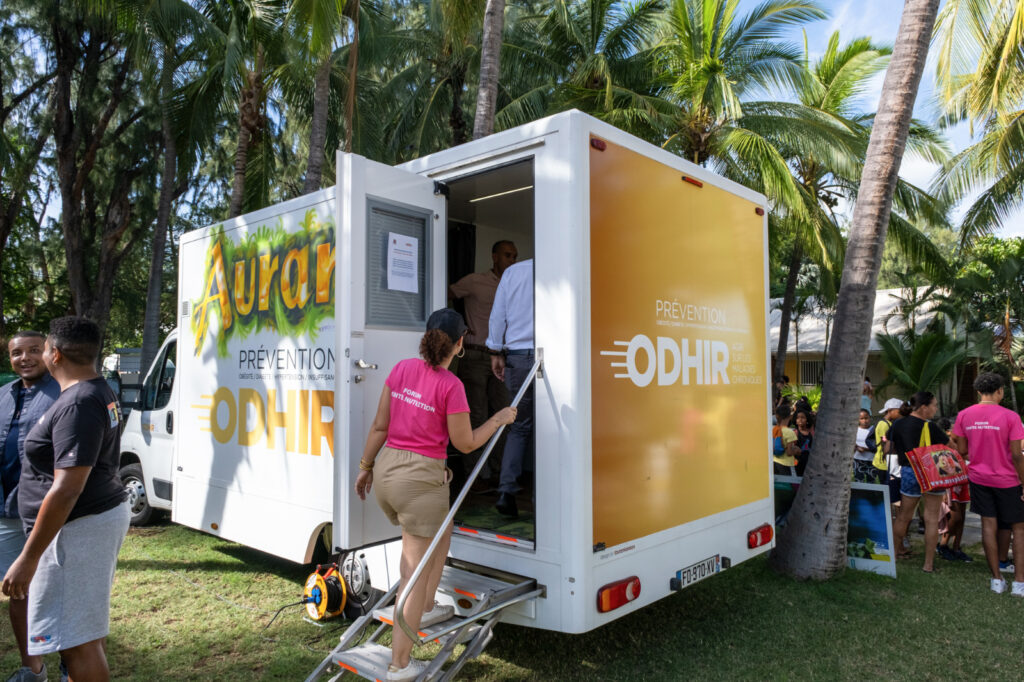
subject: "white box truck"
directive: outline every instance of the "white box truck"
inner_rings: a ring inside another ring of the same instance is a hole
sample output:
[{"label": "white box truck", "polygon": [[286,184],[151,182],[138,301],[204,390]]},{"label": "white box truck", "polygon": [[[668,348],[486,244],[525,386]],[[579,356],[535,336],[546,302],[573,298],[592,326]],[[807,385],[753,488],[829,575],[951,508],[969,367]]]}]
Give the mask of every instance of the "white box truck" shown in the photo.
[{"label": "white box truck", "polygon": [[[446,287],[463,272],[489,269],[492,242],[510,238],[535,269],[535,342],[544,370],[536,382],[534,475],[519,498],[520,516],[511,520],[493,511],[493,496],[471,494],[457,515],[452,561],[529,579],[542,596],[519,602],[500,616],[507,622],[571,633],[586,632],[773,547],[767,331],[767,227],[764,197],[574,110],[394,167],[339,152],[336,186],[184,235],[180,245],[179,331],[168,340],[145,380],[143,409],[133,411],[124,440],[126,463],[151,507],[171,507],[174,521],[299,562],[309,561],[319,536],[330,528],[331,545],[381,591],[396,583],[398,548],[385,543],[398,535],[372,500],[362,503],[354,493],[357,463],[388,372],[399,359],[415,356],[427,315],[446,304]],[[452,600],[463,610],[472,606],[458,596],[473,591],[452,589]]]}]

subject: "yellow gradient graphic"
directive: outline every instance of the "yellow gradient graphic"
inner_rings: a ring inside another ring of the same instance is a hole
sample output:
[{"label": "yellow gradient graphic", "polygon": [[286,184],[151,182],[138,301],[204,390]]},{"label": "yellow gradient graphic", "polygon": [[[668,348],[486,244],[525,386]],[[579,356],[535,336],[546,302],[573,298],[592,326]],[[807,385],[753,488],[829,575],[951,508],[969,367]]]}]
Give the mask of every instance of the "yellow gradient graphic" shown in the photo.
[{"label": "yellow gradient graphic", "polygon": [[702,188],[684,181],[680,172],[609,141],[604,151],[590,149],[593,485],[593,542],[611,547],[767,497],[768,493],[768,413],[766,356],[763,217],[756,214],[757,204],[706,184]]}]

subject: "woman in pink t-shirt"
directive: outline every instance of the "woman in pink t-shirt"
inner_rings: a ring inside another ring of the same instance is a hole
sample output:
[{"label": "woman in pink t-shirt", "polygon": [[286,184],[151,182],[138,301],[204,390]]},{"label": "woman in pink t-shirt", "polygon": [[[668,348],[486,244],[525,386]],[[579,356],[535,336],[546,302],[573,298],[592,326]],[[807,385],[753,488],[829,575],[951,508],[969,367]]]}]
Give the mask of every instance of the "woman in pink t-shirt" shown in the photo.
[{"label": "woman in pink t-shirt", "polygon": [[[448,513],[450,471],[445,466],[448,440],[461,452],[468,453],[483,446],[501,425],[509,425],[515,420],[516,408],[505,407],[476,429],[472,429],[464,386],[448,368],[454,358],[463,354],[463,337],[468,329],[460,315],[449,308],[432,313],[420,345],[420,357],[400,361],[388,376],[360,462],[360,472],[354,488],[363,501],[373,486],[379,504],[392,523],[402,527],[401,592],[405,582],[423,557]],[[450,524],[404,607],[404,619],[415,630],[453,617],[454,607],[438,605],[434,600],[449,547],[452,528]],[[412,642],[401,628],[392,629],[392,661],[386,678],[390,681],[414,680],[424,671],[427,663],[411,659]]]},{"label": "woman in pink t-shirt", "polygon": [[979,402],[958,413],[953,429],[954,443],[961,454],[970,456],[969,471],[971,510],[981,516],[983,548],[991,574],[990,588],[997,593],[1005,591],[1006,585],[1000,573],[1000,552],[998,533],[999,525],[1012,528],[1016,563],[1011,592],[1014,596],[1024,597],[1024,562],[1018,557],[1024,557],[1024,458],[1022,451],[1024,428],[1019,414],[1000,405],[1004,393],[1002,376],[992,373],[981,373],[973,385],[979,396]]}]

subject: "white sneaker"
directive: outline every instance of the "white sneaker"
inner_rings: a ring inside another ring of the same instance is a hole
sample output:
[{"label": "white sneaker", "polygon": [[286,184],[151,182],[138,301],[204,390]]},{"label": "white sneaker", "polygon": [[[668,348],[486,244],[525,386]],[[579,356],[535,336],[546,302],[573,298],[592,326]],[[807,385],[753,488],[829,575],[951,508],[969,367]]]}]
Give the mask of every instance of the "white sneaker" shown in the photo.
[{"label": "white sneaker", "polygon": [[1012,596],[1020,597],[1024,597],[1024,582],[1012,581],[1012,587],[1011,592]]},{"label": "white sneaker", "polygon": [[35,673],[28,667],[21,667],[17,670],[9,677],[7,678],[7,682],[46,682],[47,678],[47,672],[45,662],[39,674]]},{"label": "white sneaker", "polygon": [[429,664],[425,661],[421,661],[410,657],[409,665],[401,669],[389,664],[386,678],[388,682],[411,682],[417,679],[426,669]]},{"label": "white sneaker", "polygon": [[452,618],[455,612],[454,607],[450,605],[442,605],[435,602],[433,607],[430,611],[423,614],[420,625],[421,628],[436,624]]},{"label": "white sneaker", "polygon": [[990,582],[990,589],[997,594],[1000,594],[1006,591],[1006,581],[1000,578],[993,578]]}]

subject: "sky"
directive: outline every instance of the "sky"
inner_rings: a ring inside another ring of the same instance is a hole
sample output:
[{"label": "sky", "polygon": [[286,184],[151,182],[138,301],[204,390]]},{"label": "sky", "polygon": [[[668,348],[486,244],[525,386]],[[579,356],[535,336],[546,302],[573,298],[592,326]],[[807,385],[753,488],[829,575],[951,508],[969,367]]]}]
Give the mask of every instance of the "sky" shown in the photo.
[{"label": "sky", "polygon": [[[823,52],[832,33],[839,30],[842,45],[855,37],[870,36],[875,42],[892,45],[896,38],[903,5],[899,0],[820,0],[830,13],[829,18],[792,30],[790,38],[802,46],[805,29],[812,60]],[[938,109],[934,99],[935,64],[929,59],[915,106],[915,117],[934,122]],[[904,158],[900,173],[904,179],[922,188],[928,187],[937,167],[921,159],[909,155]],[[945,132],[954,153],[961,151],[972,142],[967,124],[962,124]],[[884,77],[884,72],[876,77],[865,95],[862,107],[866,111],[876,111]],[[1003,237],[1024,236],[1024,207],[996,234]],[[744,14],[760,4],[762,0],[740,0],[740,13]],[[954,214],[954,219],[958,219],[967,206],[966,201]]]}]

